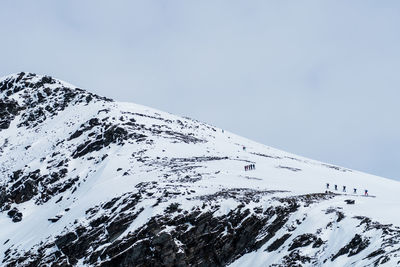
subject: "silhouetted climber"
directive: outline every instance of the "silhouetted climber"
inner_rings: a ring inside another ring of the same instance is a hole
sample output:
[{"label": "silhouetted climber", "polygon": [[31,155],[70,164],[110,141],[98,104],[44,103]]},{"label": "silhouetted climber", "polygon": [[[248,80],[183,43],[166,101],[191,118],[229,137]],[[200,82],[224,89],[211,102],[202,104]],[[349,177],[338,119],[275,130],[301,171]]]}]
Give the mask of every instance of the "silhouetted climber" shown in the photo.
[{"label": "silhouetted climber", "polygon": [[365,190],[365,196],[368,196],[368,190]]},{"label": "silhouetted climber", "polygon": [[334,186],[336,191],[337,190],[338,190],[336,183]]},{"label": "silhouetted climber", "polygon": [[253,168],[251,169],[255,169],[255,164],[252,164],[252,166]]},{"label": "silhouetted climber", "polygon": [[352,189],[354,190],[354,194],[358,193],[357,192],[357,189],[356,188]]},{"label": "silhouetted climber", "polygon": [[243,145],[243,151],[247,150],[246,149],[245,145],[244,147]]},{"label": "silhouetted climber", "polygon": [[346,192],[346,186],[343,186],[343,192]]},{"label": "silhouetted climber", "polygon": [[329,189],[329,183],[327,183],[326,186],[327,189]]}]

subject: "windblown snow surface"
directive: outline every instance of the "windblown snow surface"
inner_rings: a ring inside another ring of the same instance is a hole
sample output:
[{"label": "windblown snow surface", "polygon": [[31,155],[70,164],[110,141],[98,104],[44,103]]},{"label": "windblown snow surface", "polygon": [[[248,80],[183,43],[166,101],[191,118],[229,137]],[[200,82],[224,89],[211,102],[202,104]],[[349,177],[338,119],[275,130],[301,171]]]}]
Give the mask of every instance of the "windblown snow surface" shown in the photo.
[{"label": "windblown snow surface", "polygon": [[[137,104],[116,102],[90,93],[50,77],[26,73],[18,73],[0,79],[0,260],[2,266],[375,266],[400,266],[400,247],[399,182],[323,163],[294,155],[257,143],[195,120],[179,117]],[[255,164],[255,170],[245,171],[243,166]],[[363,196],[366,188],[370,196]],[[345,184],[347,192],[341,190]]]}]

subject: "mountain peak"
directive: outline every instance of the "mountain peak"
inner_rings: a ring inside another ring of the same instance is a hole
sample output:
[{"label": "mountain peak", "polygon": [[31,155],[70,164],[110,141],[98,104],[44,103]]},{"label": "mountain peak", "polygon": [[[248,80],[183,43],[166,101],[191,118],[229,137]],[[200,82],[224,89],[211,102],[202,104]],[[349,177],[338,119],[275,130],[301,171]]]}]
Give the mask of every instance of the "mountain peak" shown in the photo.
[{"label": "mountain peak", "polygon": [[93,94],[64,82],[48,76],[37,75],[33,73],[20,72],[6,76],[0,79],[0,118],[1,120],[0,129],[7,129],[11,121],[19,114],[21,120],[18,125],[30,127],[37,124],[48,118],[54,117],[59,112],[63,110],[70,105],[87,104],[93,101],[112,101],[112,100]]},{"label": "mountain peak", "polygon": [[42,76],[32,73],[18,72],[20,73],[11,74],[0,78],[0,92],[8,96],[9,96],[22,90],[30,88],[35,89],[42,87],[46,85],[49,85],[57,83],[61,84],[61,82],[56,80],[49,76]]}]

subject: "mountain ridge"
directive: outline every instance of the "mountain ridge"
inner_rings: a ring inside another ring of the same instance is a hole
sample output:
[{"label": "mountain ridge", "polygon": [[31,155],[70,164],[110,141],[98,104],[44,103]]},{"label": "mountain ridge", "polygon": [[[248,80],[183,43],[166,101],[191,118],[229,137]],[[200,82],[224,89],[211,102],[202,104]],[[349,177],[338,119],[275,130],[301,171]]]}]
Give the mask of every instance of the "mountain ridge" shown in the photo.
[{"label": "mountain ridge", "polygon": [[[96,95],[50,77],[25,72],[0,78],[0,227],[8,231],[0,231],[0,259],[5,266],[71,266],[186,266],[190,265],[207,266],[312,266],[316,265],[333,266],[366,266],[399,264],[400,218],[393,214],[400,201],[395,193],[400,187],[398,182],[303,158],[256,143],[204,123],[134,104],[117,102]],[[359,189],[357,194],[336,191],[331,187],[335,184],[347,186],[348,190]],[[364,189],[368,189],[376,198],[362,196]],[[257,165],[255,170],[245,171],[243,167],[250,164]]]}]

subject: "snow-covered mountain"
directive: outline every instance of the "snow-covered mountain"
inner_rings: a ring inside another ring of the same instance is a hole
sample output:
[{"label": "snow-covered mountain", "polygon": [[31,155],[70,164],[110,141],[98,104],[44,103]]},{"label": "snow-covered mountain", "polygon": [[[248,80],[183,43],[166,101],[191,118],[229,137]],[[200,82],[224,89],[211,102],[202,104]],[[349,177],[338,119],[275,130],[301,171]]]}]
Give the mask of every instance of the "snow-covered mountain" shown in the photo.
[{"label": "snow-covered mountain", "polygon": [[[198,121],[173,115],[136,104],[114,102],[53,78],[29,73],[19,73],[0,79],[0,261],[2,266],[290,266],[400,266],[400,183],[390,180],[300,157],[259,144]],[[254,165],[255,169],[245,170],[247,165]],[[366,188],[370,196],[363,196]]]}]

